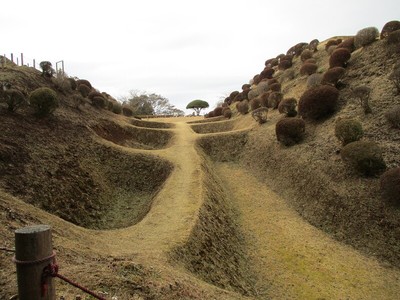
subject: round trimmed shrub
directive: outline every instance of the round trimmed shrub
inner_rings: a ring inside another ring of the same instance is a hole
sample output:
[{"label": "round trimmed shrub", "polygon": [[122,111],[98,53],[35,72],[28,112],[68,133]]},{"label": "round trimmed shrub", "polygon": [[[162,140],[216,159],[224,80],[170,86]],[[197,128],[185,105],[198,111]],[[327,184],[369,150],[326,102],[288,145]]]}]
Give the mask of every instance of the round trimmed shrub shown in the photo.
[{"label": "round trimmed shrub", "polygon": [[382,196],[385,202],[389,203],[388,204],[400,207],[400,167],[390,169],[383,173],[380,178],[380,188]]},{"label": "round trimmed shrub", "polygon": [[352,52],[356,49],[354,43],[354,37],[349,37],[351,38],[348,38],[338,45],[337,44],[337,48],[345,48],[349,50],[351,52]]},{"label": "round trimmed shrub", "polygon": [[286,60],[281,60],[278,66],[278,69],[281,70],[286,70],[292,67],[292,61]]},{"label": "round trimmed shrub", "polygon": [[339,49],[335,49],[331,55],[329,61],[330,68],[337,67],[346,67],[347,63],[351,56],[351,54],[349,50],[345,48],[337,48]]},{"label": "round trimmed shrub", "polygon": [[82,79],[78,79],[76,82],[76,83],[78,86],[81,85],[85,85],[91,89],[92,89],[92,85],[91,84],[88,80]]},{"label": "round trimmed shrub", "polygon": [[308,59],[312,58],[313,54],[313,51],[309,50],[310,49],[305,49],[301,54],[300,59],[301,57],[301,61],[303,61],[303,62],[307,60]]},{"label": "round trimmed shrub", "polygon": [[[259,95],[258,89],[256,88],[251,89],[248,93],[248,100],[251,100],[255,98]],[[243,98],[242,100],[244,100]]]},{"label": "round trimmed shrub", "polygon": [[228,107],[227,109],[226,107],[223,111],[223,116],[228,119],[230,119],[232,116],[232,112],[230,108]]},{"label": "round trimmed shrub", "polygon": [[107,100],[102,96],[95,96],[91,99],[92,101],[92,105],[97,108],[106,108],[107,102]]},{"label": "round trimmed shrub", "polygon": [[248,113],[249,109],[249,104],[247,100],[243,100],[245,101],[239,102],[237,103],[236,106],[237,109],[240,114],[244,114],[243,115]]},{"label": "round trimmed shrub", "polygon": [[269,86],[269,90],[272,92],[280,92],[281,90],[281,84],[279,83],[274,83],[270,85]]},{"label": "round trimmed shrub", "polygon": [[387,43],[390,44],[399,44],[400,42],[400,30],[395,30],[397,31],[394,31],[390,33],[389,34],[387,38]]},{"label": "round trimmed shrub", "polygon": [[122,112],[124,116],[131,117],[133,114],[133,109],[132,111],[131,107],[125,105],[125,106],[122,107]]},{"label": "round trimmed shrub", "polygon": [[368,45],[373,43],[379,36],[379,30],[375,27],[368,27],[363,29],[359,30],[354,38],[354,44],[356,48],[360,48]]},{"label": "round trimmed shrub", "polygon": [[122,104],[121,104],[118,102],[109,102],[113,104],[111,111],[116,114],[121,114],[122,112]]},{"label": "round trimmed shrub", "polygon": [[220,106],[219,106],[215,108],[213,112],[214,112],[214,116],[222,116],[222,114],[223,108]]},{"label": "round trimmed shrub", "polygon": [[278,108],[279,113],[284,114],[288,117],[295,117],[297,114],[296,108],[297,106],[297,100],[294,98],[285,98],[279,103]]},{"label": "round trimmed shrub", "polygon": [[333,113],[336,109],[339,95],[339,91],[334,87],[326,85],[322,85],[311,89],[306,90],[299,100],[299,114],[304,118],[308,118],[314,120],[318,120],[327,117]]},{"label": "round trimmed shrub", "polygon": [[261,107],[261,102],[259,98],[255,98],[250,101],[250,106],[251,110],[254,110],[260,107]]},{"label": "round trimmed shrub", "polygon": [[310,50],[314,52],[318,51],[317,46],[318,48],[319,42],[319,40],[317,39],[315,39],[311,41],[310,42],[308,47],[309,49]]},{"label": "round trimmed shrub", "polygon": [[386,23],[383,27],[381,31],[380,38],[383,39],[387,38],[390,33],[397,30],[400,30],[400,21],[394,20],[395,21],[390,21]]},{"label": "round trimmed shrub", "polygon": [[102,97],[104,98],[103,94],[99,92],[95,91],[91,91],[88,95],[88,98],[91,100],[93,100],[94,97]]},{"label": "round trimmed shrub", "polygon": [[209,113],[204,116],[207,118],[213,118],[214,116],[214,111],[210,111]]},{"label": "round trimmed shrub", "polygon": [[269,95],[268,102],[268,107],[273,109],[277,109],[281,100],[283,99],[283,94],[279,92],[273,92]]},{"label": "round trimmed shrub", "polygon": [[70,86],[72,90],[76,90],[77,88],[77,83],[75,79],[71,77],[69,77],[68,80],[70,84]]},{"label": "round trimmed shrub", "polygon": [[42,87],[35,90],[31,93],[29,98],[30,100],[30,105],[34,108],[35,112],[36,115],[42,117],[49,115],[55,111],[55,110],[59,105],[57,95],[55,91],[49,88],[43,87]]},{"label": "round trimmed shrub", "polygon": [[262,79],[260,75],[258,74],[256,74],[253,78],[253,84],[258,85]]},{"label": "round trimmed shrub", "polygon": [[337,46],[339,44],[338,41],[339,40],[329,40],[325,45],[325,50],[327,50],[332,46]]},{"label": "round trimmed shrub", "polygon": [[313,73],[315,74],[311,74],[307,79],[307,88],[311,88],[320,85],[323,77],[323,75],[319,73]]},{"label": "round trimmed shrub", "polygon": [[246,90],[251,88],[251,85],[249,84],[243,84],[242,87],[242,91]]},{"label": "round trimmed shrub", "polygon": [[87,98],[91,90],[91,88],[87,87],[89,86],[83,84],[79,84],[77,88],[78,92],[83,96],[81,97]]},{"label": "round trimmed shrub", "polygon": [[363,136],[363,131],[361,123],[359,121],[352,119],[342,119],[338,121],[337,120],[335,127],[335,135],[342,144],[344,146],[352,142],[354,142],[360,140]]},{"label": "round trimmed shrub", "polygon": [[281,143],[286,146],[290,146],[298,143],[303,140],[305,131],[305,124],[304,120],[297,118],[283,118],[276,123],[276,128],[275,128],[277,140]]},{"label": "round trimmed shrub", "polygon": [[309,63],[316,64],[317,63],[316,59],[312,58],[305,60],[304,63]]},{"label": "round trimmed shrub", "polygon": [[345,69],[342,67],[333,67],[325,72],[323,75],[322,80],[322,84],[328,84],[334,86],[338,83],[341,78],[343,78],[343,77],[345,73]]},{"label": "round trimmed shrub", "polygon": [[274,69],[270,67],[266,67],[260,74],[261,79],[266,79],[264,78],[271,79],[275,71]]},{"label": "round trimmed shrub", "polygon": [[303,75],[309,75],[313,74],[317,71],[318,67],[316,64],[310,63],[304,63],[300,69],[300,74]]},{"label": "round trimmed shrub", "polygon": [[400,129],[400,105],[397,105],[395,106],[387,111],[386,110],[385,117],[386,119],[392,127]]},{"label": "round trimmed shrub", "polygon": [[370,141],[356,141],[350,143],[343,147],[341,151],[341,155],[342,159],[360,173],[366,176],[372,176],[376,175],[386,169],[386,165],[383,159],[381,150],[379,146],[374,142]]},{"label": "round trimmed shrub", "polygon": [[268,100],[271,93],[270,91],[264,93],[259,96],[260,101],[260,105],[263,107],[268,107]]}]

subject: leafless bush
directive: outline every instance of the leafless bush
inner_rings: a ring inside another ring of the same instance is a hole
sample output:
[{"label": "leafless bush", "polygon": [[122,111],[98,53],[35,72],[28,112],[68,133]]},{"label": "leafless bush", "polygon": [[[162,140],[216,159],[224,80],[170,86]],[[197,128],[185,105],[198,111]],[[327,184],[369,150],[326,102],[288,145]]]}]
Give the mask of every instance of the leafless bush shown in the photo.
[{"label": "leafless bush", "polygon": [[260,125],[264,123],[266,123],[267,120],[268,108],[264,107],[260,107],[252,111],[251,116],[252,114],[253,119],[255,119]]}]

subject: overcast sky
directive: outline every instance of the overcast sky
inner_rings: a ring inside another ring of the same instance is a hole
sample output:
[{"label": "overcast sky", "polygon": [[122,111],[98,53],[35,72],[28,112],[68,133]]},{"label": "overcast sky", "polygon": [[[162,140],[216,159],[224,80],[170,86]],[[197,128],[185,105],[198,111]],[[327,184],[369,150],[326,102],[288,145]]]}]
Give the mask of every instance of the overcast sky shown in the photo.
[{"label": "overcast sky", "polygon": [[140,90],[159,94],[169,99],[172,104],[183,110],[191,100],[200,99],[208,101],[212,109],[220,98],[235,90],[240,90],[241,86],[263,69],[265,60],[284,52],[298,42],[308,42],[316,38],[322,41],[336,35],[353,35],[363,28],[373,26],[381,30],[385,23],[392,20],[400,20],[400,0],[365,1],[357,0],[315,0],[283,1],[249,0],[243,1],[229,0],[203,0],[199,1],[183,0],[150,0],[132,1],[124,0],[102,1],[13,0],[2,1],[0,22],[1,34],[0,52],[8,57],[14,52],[14,58],[24,52],[25,64],[46,60],[54,63],[63,59],[67,75],[89,80],[95,88],[108,93],[117,98],[128,95],[130,90]]}]

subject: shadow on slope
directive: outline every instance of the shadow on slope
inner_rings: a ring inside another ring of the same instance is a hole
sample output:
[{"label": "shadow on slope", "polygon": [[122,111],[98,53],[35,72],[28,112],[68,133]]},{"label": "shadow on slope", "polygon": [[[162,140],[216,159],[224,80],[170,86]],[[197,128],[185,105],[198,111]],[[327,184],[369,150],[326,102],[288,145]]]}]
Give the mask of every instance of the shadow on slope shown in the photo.
[{"label": "shadow on slope", "polygon": [[96,134],[105,139],[122,146],[139,149],[151,150],[165,148],[168,144],[171,139],[173,134],[169,131],[145,128],[141,128],[127,125],[123,127],[114,122],[105,120],[100,123],[92,127]]},{"label": "shadow on slope", "polygon": [[169,175],[172,169],[171,164],[155,156],[127,153],[98,143],[93,139],[92,132],[85,126],[75,124],[65,120],[39,120],[25,116],[3,114],[0,126],[0,187],[9,193],[79,226],[96,229],[106,229],[126,227],[139,222],[146,214],[150,208],[154,195]]}]

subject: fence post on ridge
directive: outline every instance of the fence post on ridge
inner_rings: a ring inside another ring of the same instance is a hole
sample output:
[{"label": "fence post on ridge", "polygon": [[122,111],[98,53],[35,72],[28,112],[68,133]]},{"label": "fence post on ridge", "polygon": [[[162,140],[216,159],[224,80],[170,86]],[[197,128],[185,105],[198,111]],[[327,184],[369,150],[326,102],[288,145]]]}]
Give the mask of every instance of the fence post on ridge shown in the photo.
[{"label": "fence post on ridge", "polygon": [[53,252],[51,227],[47,225],[38,225],[21,228],[15,231],[15,246],[16,254],[14,260],[16,264],[19,300],[55,300],[55,292],[54,277],[43,277],[43,271],[49,264],[54,256]]}]

